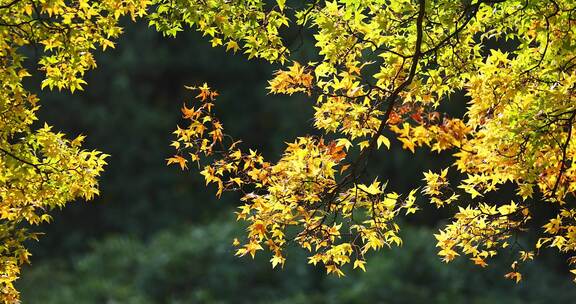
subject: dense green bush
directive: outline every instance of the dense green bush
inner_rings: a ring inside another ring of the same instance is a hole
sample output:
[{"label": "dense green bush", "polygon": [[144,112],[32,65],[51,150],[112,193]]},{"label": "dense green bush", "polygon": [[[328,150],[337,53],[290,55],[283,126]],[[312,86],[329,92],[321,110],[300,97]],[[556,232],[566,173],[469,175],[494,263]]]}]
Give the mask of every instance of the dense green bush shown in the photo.
[{"label": "dense green bush", "polygon": [[383,251],[370,258],[369,268],[366,273],[348,269],[347,276],[341,279],[326,276],[321,268],[305,264],[303,252],[297,248],[289,252],[290,260],[283,270],[272,270],[263,253],[254,260],[234,257],[233,236],[242,234],[240,225],[234,224],[232,218],[207,225],[157,233],[146,242],[123,236],[110,237],[91,245],[93,250],[72,260],[46,260],[25,271],[26,274],[20,282],[24,303],[68,304],[81,303],[313,303],[570,303],[576,292],[566,276],[545,270],[549,265],[535,263],[525,270],[525,279],[519,286],[503,278],[502,268],[491,264],[486,271],[464,262],[445,265],[435,256],[434,241],[431,237],[432,231],[425,229],[407,228],[403,233],[406,242],[403,247]]}]

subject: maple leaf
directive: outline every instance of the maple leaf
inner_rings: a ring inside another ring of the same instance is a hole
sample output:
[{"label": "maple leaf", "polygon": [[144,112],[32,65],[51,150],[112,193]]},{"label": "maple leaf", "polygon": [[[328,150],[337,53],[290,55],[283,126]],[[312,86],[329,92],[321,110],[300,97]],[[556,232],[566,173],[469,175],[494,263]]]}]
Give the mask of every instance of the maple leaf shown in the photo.
[{"label": "maple leaf", "polygon": [[174,163],[179,165],[183,171],[185,169],[187,168],[186,162],[187,164],[187,159],[186,159],[179,155],[176,155],[167,159],[167,164],[169,165]]}]

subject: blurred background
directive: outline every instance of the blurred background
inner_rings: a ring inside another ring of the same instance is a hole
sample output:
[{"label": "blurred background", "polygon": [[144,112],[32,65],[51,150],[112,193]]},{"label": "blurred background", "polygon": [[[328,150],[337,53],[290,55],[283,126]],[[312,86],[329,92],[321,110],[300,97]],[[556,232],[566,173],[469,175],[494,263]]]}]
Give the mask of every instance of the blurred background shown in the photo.
[{"label": "blurred background", "polygon": [[[216,200],[213,188],[206,188],[196,168],[186,171],[166,166],[165,159],[173,154],[171,133],[181,121],[179,108],[193,96],[183,86],[207,82],[220,93],[216,109],[229,133],[262,152],[267,159],[277,161],[286,144],[297,137],[315,132],[311,127],[313,101],[302,96],[287,97],[266,95],[267,81],[278,67],[213,48],[195,32],[183,32],[175,39],[165,38],[142,22],[126,24],[125,33],[115,49],[97,56],[98,68],[87,75],[88,86],[84,92],[71,93],[39,91],[42,104],[39,121],[46,121],[72,138],[80,134],[87,135],[86,147],[99,150],[111,155],[105,172],[101,179],[101,195],[93,201],[72,203],[63,210],[54,210],[54,223],[37,228],[46,233],[38,243],[32,243],[32,265],[24,269],[18,284],[23,303],[405,303],[575,303],[576,287],[568,274],[565,259],[554,252],[540,254],[536,261],[523,267],[524,280],[518,284],[503,278],[512,259],[505,251],[484,270],[463,258],[449,264],[443,264],[436,254],[434,233],[448,218],[452,210],[439,210],[421,201],[422,211],[402,221],[403,247],[383,250],[370,256],[366,273],[347,270],[347,276],[339,279],[326,275],[324,269],[307,264],[304,252],[297,248],[288,249],[288,260],[283,270],[271,268],[268,254],[259,254],[255,259],[234,257],[233,238],[243,234],[244,224],[235,222],[233,211],[239,204],[239,196],[230,193]],[[448,163],[448,156],[400,151],[398,142],[393,142],[395,149],[372,156],[373,171],[389,181],[389,190],[402,192],[421,185],[422,171],[440,168]],[[307,44],[295,55],[302,61],[314,60],[314,49]],[[449,103],[447,110],[461,114],[465,108],[464,100]]]}]

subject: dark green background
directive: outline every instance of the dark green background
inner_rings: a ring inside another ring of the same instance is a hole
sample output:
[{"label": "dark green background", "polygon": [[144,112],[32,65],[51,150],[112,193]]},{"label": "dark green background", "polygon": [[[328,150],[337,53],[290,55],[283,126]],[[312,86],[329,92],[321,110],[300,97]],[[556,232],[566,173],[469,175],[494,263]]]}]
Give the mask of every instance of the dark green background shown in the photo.
[{"label": "dark green background", "polygon": [[[383,250],[370,256],[366,274],[347,269],[347,277],[340,279],[325,275],[323,269],[308,265],[302,251],[297,248],[288,250],[288,260],[284,270],[272,270],[266,252],[254,259],[233,257],[232,238],[243,234],[243,223],[235,223],[233,212],[239,197],[229,193],[217,200],[211,187],[207,188],[195,168],[182,172],[175,166],[167,167],[165,159],[173,154],[171,133],[181,121],[179,107],[192,96],[183,86],[207,82],[221,94],[217,102],[217,110],[228,132],[260,151],[270,160],[278,159],[286,142],[293,141],[296,137],[316,132],[311,128],[313,100],[302,96],[285,97],[266,95],[267,81],[276,67],[260,61],[214,49],[195,32],[183,32],[175,39],[165,38],[143,23],[126,24],[125,32],[116,49],[97,55],[99,68],[87,74],[88,88],[73,95],[62,92],[39,92],[42,102],[40,118],[71,136],[87,134],[87,148],[100,150],[111,155],[101,181],[101,196],[90,202],[76,202],[54,213],[54,223],[38,228],[46,233],[39,243],[30,244],[33,255],[31,268],[26,266],[18,283],[24,303],[395,303],[574,303],[576,291],[562,259],[556,253],[544,254],[523,269],[525,280],[518,285],[503,278],[511,261],[506,252],[483,270],[463,258],[451,264],[443,264],[437,256],[433,234],[449,217],[451,210],[439,210],[421,201],[423,211],[402,221],[403,247]],[[420,151],[415,154],[399,150],[399,142],[393,141],[394,149],[374,154],[371,167],[373,172],[388,180],[390,189],[401,192],[421,185],[422,170],[434,169],[448,163],[449,157]],[[314,49],[307,45],[295,56],[303,61],[314,59]],[[454,100],[449,105],[450,111],[462,112],[465,106],[464,100]]]}]

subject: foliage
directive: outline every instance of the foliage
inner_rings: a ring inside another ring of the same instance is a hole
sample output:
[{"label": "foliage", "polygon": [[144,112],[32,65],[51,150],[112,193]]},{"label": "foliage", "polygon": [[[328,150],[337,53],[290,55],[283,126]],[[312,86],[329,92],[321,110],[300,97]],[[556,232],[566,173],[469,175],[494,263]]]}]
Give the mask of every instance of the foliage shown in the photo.
[{"label": "foliage", "polygon": [[75,90],[80,89],[85,82],[81,78],[86,70],[96,67],[91,52],[97,45],[104,49],[115,46],[111,40],[119,35],[121,30],[117,23],[120,16],[130,14],[134,17],[144,13],[145,2],[118,1],[79,2],[0,0],[0,116],[0,233],[1,237],[0,254],[0,301],[7,303],[18,302],[18,294],[11,284],[18,276],[20,264],[28,262],[29,253],[22,243],[29,238],[37,239],[37,235],[28,231],[26,227],[51,220],[47,212],[77,198],[91,199],[98,192],[97,179],[105,164],[106,155],[96,151],[87,151],[81,148],[83,135],[71,140],[65,139],[63,134],[55,132],[47,125],[37,129],[33,128],[39,106],[37,96],[23,87],[23,79],[30,75],[25,67],[24,51],[32,47],[41,49],[37,63],[46,76],[41,87]]},{"label": "foliage", "polygon": [[[397,195],[382,178],[369,173],[369,162],[379,149],[400,145],[411,152],[422,146],[436,152],[453,153],[455,170],[425,173],[420,195],[437,207],[459,206],[453,220],[436,235],[442,258],[447,262],[464,253],[481,267],[502,249],[511,250],[516,257],[506,277],[520,281],[519,263],[533,258],[541,248],[552,247],[569,256],[575,250],[576,212],[568,206],[575,191],[573,161],[572,123],[576,117],[572,99],[574,82],[573,1],[469,0],[425,0],[313,1],[299,6],[296,2],[252,0],[166,1],[162,0],[52,1],[4,0],[0,2],[0,81],[2,85],[0,141],[2,230],[1,263],[2,302],[17,302],[17,293],[11,285],[29,254],[21,242],[36,237],[27,227],[50,220],[47,212],[79,197],[89,199],[98,194],[97,179],[105,163],[106,155],[81,148],[82,136],[70,141],[47,126],[35,126],[38,98],[22,85],[31,65],[43,72],[42,88],[76,91],[84,88],[84,73],[96,66],[92,50],[112,48],[121,31],[118,23],[121,16],[146,17],[150,25],[170,37],[190,26],[211,37],[212,46],[220,46],[282,66],[269,82],[269,93],[291,95],[298,92],[315,101],[314,126],[320,135],[299,137],[288,146],[278,162],[266,161],[258,151],[244,148],[225,133],[213,110],[216,93],[206,85],[190,88],[199,91],[197,104],[182,109],[189,126],[177,129],[173,145],[179,153],[167,160],[183,168],[201,162],[205,180],[218,186],[217,195],[225,191],[240,191],[243,203],[237,217],[249,221],[248,234],[237,250],[237,255],[253,255],[266,247],[272,251],[272,266],[284,266],[286,244],[294,242],[310,252],[309,264],[324,263],[327,272],[342,275],[345,263],[365,270],[365,255],[371,250],[401,244],[397,216],[417,212],[418,188]],[[292,47],[284,35],[295,34],[298,41],[311,34],[317,51],[313,62],[304,63],[294,55],[302,43]],[[464,116],[452,117],[444,105],[465,93],[470,104]],[[520,243],[517,236],[529,228],[542,230],[539,238],[527,247]],[[491,197],[509,185],[517,188],[517,197],[510,201]],[[23,55],[36,51],[36,60],[26,61]],[[510,48],[493,47],[506,39]],[[536,209],[546,205],[546,213],[538,214]]]},{"label": "foliage", "polygon": [[183,29],[184,25],[197,27],[203,34],[211,37],[210,43],[214,46],[225,45],[227,50],[239,51],[242,47],[249,58],[253,57],[266,59],[270,61],[285,61],[288,54],[288,49],[284,47],[279,32],[280,27],[288,25],[288,19],[284,13],[284,6],[285,0],[278,1],[278,4],[271,9],[267,8],[267,2],[260,0],[238,1],[215,0],[205,1],[183,1],[155,0],[153,2],[155,10],[148,15],[149,24],[166,35],[174,36]]},{"label": "foliage", "polygon": [[[289,27],[296,27],[300,35],[311,32],[317,49],[316,61],[303,64],[289,58],[287,67],[276,72],[270,82],[269,93],[280,94],[305,93],[315,100],[314,126],[321,132],[321,137],[302,137],[289,144],[278,163],[266,161],[256,151],[239,149],[239,143],[224,134],[222,124],[213,113],[215,92],[205,85],[195,88],[199,93],[192,107],[184,106],[181,112],[190,125],[176,130],[177,140],[172,143],[179,153],[167,160],[185,169],[192,163],[199,163],[207,183],[216,183],[218,196],[224,191],[239,191],[243,196],[238,218],[249,222],[246,240],[239,244],[238,255],[254,254],[266,246],[272,253],[272,266],[283,265],[286,259],[282,252],[288,242],[295,242],[310,252],[309,264],[323,263],[328,273],[343,275],[341,267],[348,263],[364,270],[366,251],[400,243],[396,216],[415,212],[416,190],[400,195],[386,189],[386,184],[367,173],[369,156],[382,147],[391,145],[390,137],[396,137],[404,149],[414,152],[417,147],[454,154],[451,182],[447,170],[425,173],[422,197],[438,207],[458,204],[453,220],[436,234],[440,255],[447,263],[462,253],[482,267],[501,250],[510,250],[515,258],[506,277],[521,281],[520,263],[530,260],[545,246],[572,255],[576,247],[576,211],[569,205],[576,189],[573,157],[576,147],[571,139],[576,111],[573,100],[575,76],[573,1],[425,1],[427,0],[316,1],[299,8],[283,1],[267,6],[258,0],[245,2],[265,8],[271,17],[289,11],[293,12]],[[243,13],[231,14],[227,8],[215,13],[209,9],[221,2],[213,1],[206,7],[194,8],[209,15],[223,37],[241,36],[247,41],[262,39],[262,45],[244,47],[250,55],[284,62],[283,58],[269,57],[271,46],[281,53],[286,46],[266,43],[274,37],[276,30],[266,33],[266,38],[230,25],[246,17]],[[468,97],[468,108],[463,117],[453,117],[441,107],[463,93]],[[518,241],[518,235],[530,228],[541,230],[537,241],[527,246]],[[515,186],[517,196],[512,200],[501,200],[490,197],[504,186]],[[533,219],[540,204],[546,204],[548,211],[543,226]],[[191,17],[202,33],[215,36],[213,28]],[[493,47],[501,41],[512,41],[509,49]],[[191,7],[179,7],[178,13],[194,15]],[[161,29],[171,35],[179,28]],[[245,4],[238,4],[237,11],[244,12]]]}]

